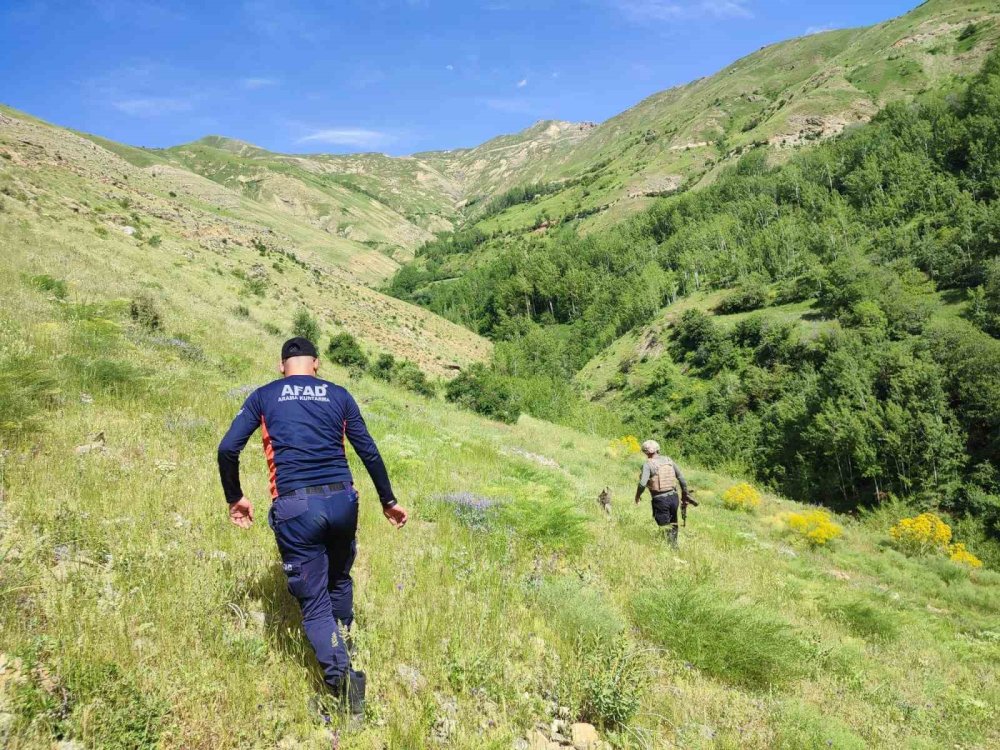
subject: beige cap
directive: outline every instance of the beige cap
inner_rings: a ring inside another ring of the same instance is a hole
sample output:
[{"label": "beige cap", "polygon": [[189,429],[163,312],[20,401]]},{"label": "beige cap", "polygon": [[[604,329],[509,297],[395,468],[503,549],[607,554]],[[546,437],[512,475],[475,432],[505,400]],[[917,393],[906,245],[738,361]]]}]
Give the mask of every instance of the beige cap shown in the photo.
[{"label": "beige cap", "polygon": [[660,450],[660,446],[658,442],[650,439],[642,443],[641,449],[644,453],[649,454],[658,453]]}]

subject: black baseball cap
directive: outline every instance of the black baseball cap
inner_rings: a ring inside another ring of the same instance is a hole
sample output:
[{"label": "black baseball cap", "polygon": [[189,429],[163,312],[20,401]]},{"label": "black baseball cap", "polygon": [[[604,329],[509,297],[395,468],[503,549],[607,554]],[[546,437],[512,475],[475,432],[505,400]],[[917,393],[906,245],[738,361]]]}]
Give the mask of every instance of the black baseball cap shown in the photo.
[{"label": "black baseball cap", "polygon": [[314,344],[309,340],[303,337],[295,337],[288,340],[283,344],[281,352],[281,361],[294,357],[303,356],[318,357],[318,352]]}]

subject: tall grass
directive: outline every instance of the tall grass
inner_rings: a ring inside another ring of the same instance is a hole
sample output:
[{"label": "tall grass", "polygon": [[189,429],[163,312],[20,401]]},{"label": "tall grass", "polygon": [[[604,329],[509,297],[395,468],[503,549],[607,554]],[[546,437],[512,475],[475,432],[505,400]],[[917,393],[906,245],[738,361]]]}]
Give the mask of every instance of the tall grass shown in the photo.
[{"label": "tall grass", "polygon": [[53,405],[60,394],[60,390],[47,362],[40,358],[7,355],[0,357],[0,446],[23,441],[42,428],[45,408]]},{"label": "tall grass", "polygon": [[674,579],[662,587],[644,589],[631,600],[633,621],[647,638],[668,650],[676,657],[713,676],[732,684],[756,690],[784,685],[803,676],[810,670],[810,661],[815,655],[814,649],[775,613],[758,604],[742,604],[731,601],[724,593],[705,584],[696,583],[688,579]]}]

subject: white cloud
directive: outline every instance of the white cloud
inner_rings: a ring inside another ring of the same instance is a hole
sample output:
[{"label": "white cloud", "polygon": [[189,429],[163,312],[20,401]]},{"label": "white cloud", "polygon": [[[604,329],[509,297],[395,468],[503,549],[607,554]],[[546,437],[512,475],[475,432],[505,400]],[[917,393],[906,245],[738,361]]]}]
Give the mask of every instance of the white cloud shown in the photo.
[{"label": "white cloud", "polygon": [[278,85],[280,81],[274,78],[260,77],[249,77],[241,79],[240,83],[241,87],[247,90],[255,90]]},{"label": "white cloud", "polygon": [[749,0],[607,0],[611,5],[622,13],[628,20],[636,22],[697,20],[706,18],[720,20],[754,17],[748,6]]},{"label": "white cloud", "polygon": [[804,33],[807,36],[818,34],[833,30],[835,27],[831,24],[820,26],[811,26],[806,29]]},{"label": "white cloud", "polygon": [[528,83],[528,78],[524,78],[517,82],[516,87],[518,88],[522,88],[526,87]]},{"label": "white cloud", "polygon": [[112,101],[111,105],[123,113],[133,116],[146,118],[192,110],[193,103],[187,99],[164,97],[141,97]]},{"label": "white cloud", "polygon": [[315,143],[362,148],[376,148],[391,142],[393,137],[383,132],[360,128],[350,127],[338,128],[319,129],[299,138],[296,142],[300,144]]},{"label": "white cloud", "polygon": [[455,69],[453,64],[447,64],[445,67],[445,69],[449,71],[453,71]]}]

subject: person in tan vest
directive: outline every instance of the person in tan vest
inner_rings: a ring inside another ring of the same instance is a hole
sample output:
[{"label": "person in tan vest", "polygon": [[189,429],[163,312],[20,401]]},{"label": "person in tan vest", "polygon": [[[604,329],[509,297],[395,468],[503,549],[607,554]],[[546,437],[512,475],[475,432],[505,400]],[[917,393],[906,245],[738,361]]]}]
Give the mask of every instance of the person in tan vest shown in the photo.
[{"label": "person in tan vest", "polygon": [[666,527],[666,536],[672,546],[678,546],[678,513],[681,501],[688,496],[687,484],[678,466],[671,458],[659,455],[660,445],[654,440],[647,440],[642,444],[641,448],[647,459],[643,465],[634,502],[638,504],[644,491],[648,488],[651,493],[653,518],[660,527]]}]

